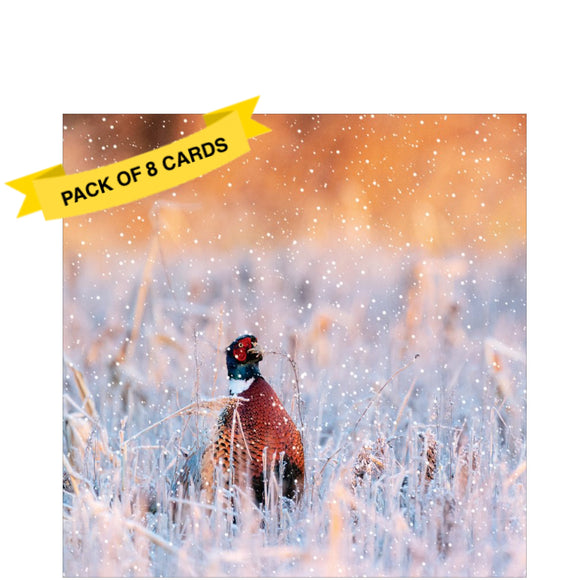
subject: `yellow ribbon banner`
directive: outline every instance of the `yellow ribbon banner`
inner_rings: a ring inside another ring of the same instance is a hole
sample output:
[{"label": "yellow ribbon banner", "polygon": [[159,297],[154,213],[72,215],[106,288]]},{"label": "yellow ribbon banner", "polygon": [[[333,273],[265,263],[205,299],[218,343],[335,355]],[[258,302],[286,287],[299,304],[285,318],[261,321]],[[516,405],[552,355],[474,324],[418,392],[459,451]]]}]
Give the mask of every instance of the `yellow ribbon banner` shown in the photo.
[{"label": "yellow ribbon banner", "polygon": [[250,118],[259,97],[254,98],[204,115],[207,128],[194,134],[153,150],[107,166],[67,176],[61,164],[6,183],[26,196],[19,213],[19,217],[41,210],[46,220],[72,217],[132,202],[175,187],[208,173],[247,153],[250,149],[248,139],[269,132],[269,128]]}]

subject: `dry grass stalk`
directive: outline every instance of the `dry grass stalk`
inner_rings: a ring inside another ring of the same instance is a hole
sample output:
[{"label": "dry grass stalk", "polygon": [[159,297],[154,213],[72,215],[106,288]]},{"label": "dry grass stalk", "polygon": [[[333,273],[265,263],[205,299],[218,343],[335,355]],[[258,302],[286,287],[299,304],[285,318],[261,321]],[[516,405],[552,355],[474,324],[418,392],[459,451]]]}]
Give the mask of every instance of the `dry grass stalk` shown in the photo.
[{"label": "dry grass stalk", "polygon": [[145,433],[155,428],[169,420],[181,416],[185,416],[197,413],[206,413],[209,411],[220,411],[231,405],[236,405],[242,401],[248,401],[245,398],[236,396],[224,396],[213,399],[197,401],[191,403],[166,416],[130,437],[123,442],[123,447],[126,447],[127,444],[141,436]]},{"label": "dry grass stalk", "polygon": [[508,346],[498,340],[491,338],[487,338],[484,344],[484,354],[488,369],[496,390],[496,395],[500,408],[503,408],[508,419],[508,423],[519,423],[521,419],[520,415],[521,413],[518,407],[513,405],[515,380],[510,369],[510,362],[526,363],[526,355],[517,349]]},{"label": "dry grass stalk", "polygon": [[365,481],[375,481],[381,477],[385,472],[386,464],[385,450],[388,443],[383,437],[380,437],[372,443],[368,442],[363,446],[356,459],[352,471],[351,489],[353,490]]},{"label": "dry grass stalk", "polygon": [[412,382],[402,402],[400,407],[396,418],[393,424],[392,433],[393,437],[396,432],[404,411],[413,392],[417,379],[415,378]]},{"label": "dry grass stalk", "polygon": [[63,489],[78,495],[79,487],[79,482],[83,480],[82,476],[77,472],[74,469],[67,458],[66,454],[63,454],[63,465],[64,469],[63,478]]},{"label": "dry grass stalk", "polygon": [[452,548],[452,534],[455,527],[455,519],[454,515],[455,507],[455,499],[448,494],[441,497],[437,498],[436,505],[439,512],[437,519],[437,523],[436,540],[438,552],[443,556],[447,556]]},{"label": "dry grass stalk", "polygon": [[353,539],[350,533],[349,522],[357,520],[356,516],[358,509],[357,503],[351,492],[340,483],[336,483],[328,492],[324,505],[324,511],[328,516],[328,541],[326,558],[327,565],[324,576],[334,577],[346,575],[344,563]]},{"label": "dry grass stalk", "polygon": [[75,381],[82,403],[82,407],[89,417],[90,417],[97,421],[98,417],[93,398],[87,386],[82,373],[71,364],[69,363],[68,367],[72,370]]},{"label": "dry grass stalk", "polygon": [[138,342],[140,331],[146,303],[146,296],[150,284],[152,269],[156,262],[156,258],[158,253],[158,242],[157,237],[153,237],[151,244],[143,271],[135,306],[132,329],[129,335],[128,345],[122,354],[122,357],[119,362],[123,362],[132,356],[135,346]]},{"label": "dry grass stalk", "polygon": [[65,435],[68,451],[68,456],[71,464],[77,472],[82,472],[85,466],[85,461],[88,451],[91,450],[98,465],[101,464],[103,457],[112,461],[114,456],[106,441],[106,437],[101,436],[102,431],[97,427],[83,414],[75,412],[66,415],[65,420]]},{"label": "dry grass stalk", "polygon": [[269,351],[264,354],[272,354],[284,357],[290,364],[292,368],[294,376],[294,380],[293,383],[295,391],[294,398],[293,396],[291,410],[293,410],[294,405],[294,401],[296,401],[297,407],[297,411],[300,427],[300,432],[304,434],[304,425],[302,408],[304,404],[301,395],[300,389],[299,374],[297,364],[294,358],[290,354],[273,351]]},{"label": "dry grass stalk", "polygon": [[517,467],[506,479],[503,484],[503,490],[506,491],[514,484],[516,480],[526,472],[527,468],[527,460],[523,460]]},{"label": "dry grass stalk", "polygon": [[454,478],[454,489],[457,497],[464,497],[475,481],[480,462],[479,455],[479,451],[477,445],[470,445],[466,443],[461,445],[458,454]]},{"label": "dry grass stalk", "polygon": [[438,452],[438,444],[436,438],[430,430],[423,433],[419,433],[419,438],[421,442],[422,446],[420,454],[422,458],[422,467],[420,479],[423,484],[423,489],[424,493],[428,491],[429,486],[434,479],[437,472],[437,468],[438,462],[437,458]]},{"label": "dry grass stalk", "polygon": [[128,529],[141,535],[154,544],[171,554],[176,554],[179,552],[174,545],[153,532],[134,520],[128,519],[123,519],[123,525]]},{"label": "dry grass stalk", "polygon": [[94,461],[97,466],[102,466],[104,459],[115,464],[116,458],[109,446],[107,432],[100,425],[99,418],[92,395],[84,379],[83,374],[69,363],[82,402],[80,406],[74,405],[79,411],[67,413],[65,417],[65,436],[69,469],[66,469],[74,490],[80,478],[76,475],[84,472],[86,466],[87,452],[92,451]]}]

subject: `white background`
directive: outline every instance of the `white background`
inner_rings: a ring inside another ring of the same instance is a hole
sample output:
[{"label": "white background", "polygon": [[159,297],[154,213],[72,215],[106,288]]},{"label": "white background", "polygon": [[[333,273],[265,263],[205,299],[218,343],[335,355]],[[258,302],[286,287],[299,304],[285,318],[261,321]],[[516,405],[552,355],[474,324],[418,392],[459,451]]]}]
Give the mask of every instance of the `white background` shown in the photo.
[{"label": "white background", "polygon": [[0,524],[3,529],[1,566],[3,577],[61,578],[62,262],[62,222],[45,222],[40,213],[16,220],[23,196],[3,183],[62,162],[62,113],[204,113],[260,94],[257,113],[526,113],[528,117],[528,225],[529,521],[529,578],[564,577],[577,575],[578,513],[578,374],[575,365],[578,323],[578,168],[580,164],[578,141],[578,22],[573,2],[495,2],[301,2],[219,2],[207,7],[200,2],[4,2],[0,11],[2,80],[0,183],[1,272],[0,327],[2,362],[0,420],[1,465]]}]

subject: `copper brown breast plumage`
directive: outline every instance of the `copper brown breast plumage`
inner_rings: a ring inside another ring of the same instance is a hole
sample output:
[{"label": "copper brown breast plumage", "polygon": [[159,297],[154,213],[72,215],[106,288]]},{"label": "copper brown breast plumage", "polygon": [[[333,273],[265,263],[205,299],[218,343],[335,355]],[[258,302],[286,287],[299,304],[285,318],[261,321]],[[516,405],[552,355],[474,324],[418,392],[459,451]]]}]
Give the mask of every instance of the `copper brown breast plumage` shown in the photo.
[{"label": "copper brown breast plumage", "polygon": [[191,480],[198,483],[202,489],[212,492],[216,485],[221,483],[228,488],[231,484],[253,490],[256,502],[260,504],[264,503],[267,486],[271,483],[271,477],[282,484],[281,492],[285,497],[297,499],[303,490],[304,482],[304,452],[301,435],[273,389],[261,375],[257,364],[262,360],[262,354],[253,335],[243,335],[234,341],[226,350],[226,360],[230,385],[230,394],[239,396],[240,400],[227,406],[221,413],[212,440],[201,456],[189,458],[181,473],[182,484],[186,492]]},{"label": "copper brown breast plumage", "polygon": [[276,478],[280,477],[283,485],[282,493],[287,497],[294,497],[303,489],[304,475],[304,452],[300,434],[272,387],[261,377],[257,377],[248,388],[239,395],[248,401],[241,402],[237,407],[230,406],[223,411],[218,422],[217,436],[213,446],[213,462],[218,465],[222,465],[226,473],[230,473],[237,485],[252,486],[258,503],[263,503],[265,485],[271,472]]}]

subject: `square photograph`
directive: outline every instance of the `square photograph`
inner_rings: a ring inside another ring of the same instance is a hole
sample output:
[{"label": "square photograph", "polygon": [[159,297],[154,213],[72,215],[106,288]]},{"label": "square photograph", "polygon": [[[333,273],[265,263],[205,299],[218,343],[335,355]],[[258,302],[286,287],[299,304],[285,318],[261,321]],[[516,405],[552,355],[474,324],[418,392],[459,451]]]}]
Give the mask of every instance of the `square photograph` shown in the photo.
[{"label": "square photograph", "polygon": [[[517,577],[526,575],[526,396],[526,116],[517,114],[255,114],[253,118],[272,130],[250,141],[251,152],[197,179],[142,200],[63,221],[63,573],[65,577]],[[68,114],[63,117],[63,165],[67,175],[105,166],[174,142],[206,127],[201,114]]]}]

